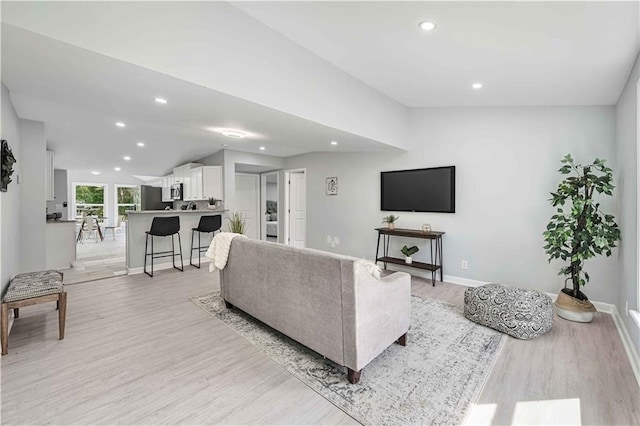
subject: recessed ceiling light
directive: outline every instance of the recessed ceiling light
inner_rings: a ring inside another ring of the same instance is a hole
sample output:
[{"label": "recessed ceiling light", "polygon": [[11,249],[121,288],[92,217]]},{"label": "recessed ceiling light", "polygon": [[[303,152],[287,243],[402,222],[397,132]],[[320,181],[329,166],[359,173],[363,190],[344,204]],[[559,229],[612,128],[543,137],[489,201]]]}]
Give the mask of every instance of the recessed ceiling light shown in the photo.
[{"label": "recessed ceiling light", "polygon": [[92,171],[91,174],[95,175],[99,175],[101,173],[98,171]]},{"label": "recessed ceiling light", "polygon": [[137,146],[140,147],[144,147],[145,145],[145,143],[141,141],[139,142],[137,142]]},{"label": "recessed ceiling light", "polygon": [[266,149],[264,146],[260,146],[259,149],[263,151]]},{"label": "recessed ceiling light", "polygon": [[338,145],[338,142],[336,141],[331,141],[331,145]]},{"label": "recessed ceiling light", "polygon": [[166,104],[169,102],[166,99],[158,97],[155,97],[154,100],[157,103],[162,104]]},{"label": "recessed ceiling light", "polygon": [[232,138],[241,139],[246,137],[246,134],[243,132],[235,130],[225,130],[221,133],[225,136]]},{"label": "recessed ceiling light", "polygon": [[129,156],[125,156],[122,158],[126,161],[130,161],[131,159],[131,157]]},{"label": "recessed ceiling light", "polygon": [[476,89],[480,89],[483,88],[483,84],[481,83],[474,83],[473,85],[472,83],[472,88],[478,90]]},{"label": "recessed ceiling light", "polygon": [[119,167],[114,167],[114,170],[117,171],[121,171],[121,168]]},{"label": "recessed ceiling light", "polygon": [[437,23],[433,21],[423,21],[419,23],[419,26],[422,30],[427,31],[431,31],[436,29],[437,27]]},{"label": "recessed ceiling light", "polygon": [[222,148],[226,148],[230,145],[226,144],[222,144],[221,146]]},{"label": "recessed ceiling light", "polygon": [[126,127],[126,124],[123,122],[117,122],[114,124],[118,127],[122,128]]}]

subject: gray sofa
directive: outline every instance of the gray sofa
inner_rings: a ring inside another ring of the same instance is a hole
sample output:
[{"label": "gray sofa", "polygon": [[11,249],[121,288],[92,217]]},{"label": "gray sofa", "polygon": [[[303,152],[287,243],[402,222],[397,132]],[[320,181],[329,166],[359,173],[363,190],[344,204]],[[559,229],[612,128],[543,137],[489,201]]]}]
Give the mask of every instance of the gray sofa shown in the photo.
[{"label": "gray sofa", "polygon": [[239,238],[232,241],[227,265],[221,272],[221,293],[228,308],[236,307],[338,364],[347,367],[349,382],[358,383],[362,368],[393,343],[406,344],[406,334],[410,325],[410,276],[399,271],[378,280],[354,258],[308,249],[300,249],[280,244]]}]

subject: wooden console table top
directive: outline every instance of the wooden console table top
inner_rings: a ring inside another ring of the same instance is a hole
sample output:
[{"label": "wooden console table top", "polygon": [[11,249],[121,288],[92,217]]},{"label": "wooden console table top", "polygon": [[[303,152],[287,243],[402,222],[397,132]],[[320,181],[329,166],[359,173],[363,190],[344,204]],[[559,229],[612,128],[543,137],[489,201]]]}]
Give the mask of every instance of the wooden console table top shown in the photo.
[{"label": "wooden console table top", "polygon": [[421,230],[400,228],[390,229],[386,227],[383,227],[374,229],[381,234],[418,238],[429,239],[437,239],[442,237],[446,232],[434,231],[430,231],[426,232]]}]

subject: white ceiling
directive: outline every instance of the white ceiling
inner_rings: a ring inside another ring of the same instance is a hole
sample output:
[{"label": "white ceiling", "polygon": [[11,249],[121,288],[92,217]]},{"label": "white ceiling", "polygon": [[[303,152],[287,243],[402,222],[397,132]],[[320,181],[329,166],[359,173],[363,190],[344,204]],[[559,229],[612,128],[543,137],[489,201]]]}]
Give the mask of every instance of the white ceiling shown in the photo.
[{"label": "white ceiling", "polygon": [[[280,156],[288,156],[315,151],[354,151],[391,149],[386,145],[299,118],[178,79],[51,39],[7,24],[2,24],[2,79],[10,91],[13,104],[19,117],[45,122],[48,147],[56,153],[56,169],[112,171],[115,166],[122,166],[122,173],[141,175],[163,175],[177,165],[202,158],[220,150],[222,144],[228,144],[230,149]],[[250,132],[250,138],[232,139],[207,130],[211,128],[233,128]],[[154,102],[156,95],[168,99],[168,105],[159,105]],[[115,126],[116,121],[124,121],[127,126],[122,129]],[[138,140],[146,143],[144,148],[136,147]],[[122,159],[126,154],[133,158],[128,163]],[[330,146],[332,140],[340,141],[338,146]]]},{"label": "white ceiling", "polygon": [[[2,2],[2,81],[8,86],[18,116],[45,122],[49,147],[56,152],[56,167],[72,170],[102,170],[120,166],[129,175],[163,175],[175,165],[210,155],[227,143],[230,149],[281,156],[317,151],[366,151],[394,149],[386,145],[352,133],[364,134],[378,123],[393,123],[370,137],[392,143],[402,143],[408,109],[398,103],[412,106],[541,105],[614,105],[640,48],[638,2],[259,2],[190,4],[166,3],[20,3]],[[210,128],[236,128],[251,132],[253,137],[236,141],[206,130]],[[438,30],[427,34],[416,25],[426,18],[438,21]],[[153,103],[154,96],[166,97],[170,104],[162,106]],[[475,92],[469,85],[478,81],[486,86]],[[124,130],[114,126],[116,120],[128,123]],[[356,131],[342,122],[359,122]],[[327,123],[353,132],[342,131],[318,123]],[[214,21],[219,32],[206,32]],[[341,142],[337,148],[328,144],[334,138]],[[147,144],[142,150],[134,144],[141,140]],[[353,99],[360,99],[365,105],[349,102]],[[121,16],[120,28],[112,23]],[[334,116],[317,113],[330,110]],[[121,159],[130,154],[132,162]]]},{"label": "white ceiling", "polygon": [[[640,48],[638,1],[614,2],[577,1],[573,2],[242,2],[231,4],[377,90],[407,106],[546,105],[615,105]],[[435,31],[425,32],[417,27],[422,20],[434,20],[439,25]],[[470,89],[473,82],[483,82],[484,88],[478,91]]]}]

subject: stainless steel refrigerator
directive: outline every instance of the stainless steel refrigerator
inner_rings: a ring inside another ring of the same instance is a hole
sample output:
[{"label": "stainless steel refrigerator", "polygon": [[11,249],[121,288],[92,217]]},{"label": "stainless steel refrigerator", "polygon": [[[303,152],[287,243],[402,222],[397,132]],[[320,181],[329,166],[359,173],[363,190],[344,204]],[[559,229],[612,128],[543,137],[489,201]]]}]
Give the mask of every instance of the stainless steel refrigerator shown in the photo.
[{"label": "stainless steel refrigerator", "polygon": [[150,210],[164,210],[168,206],[173,209],[173,203],[169,202],[162,202],[162,187],[155,187],[147,185],[142,185],[140,194],[141,196],[141,211]]}]

